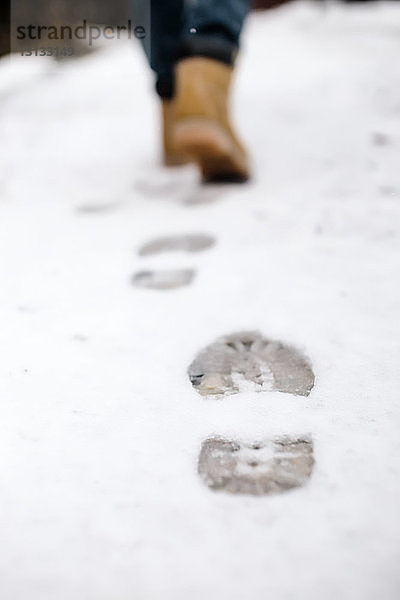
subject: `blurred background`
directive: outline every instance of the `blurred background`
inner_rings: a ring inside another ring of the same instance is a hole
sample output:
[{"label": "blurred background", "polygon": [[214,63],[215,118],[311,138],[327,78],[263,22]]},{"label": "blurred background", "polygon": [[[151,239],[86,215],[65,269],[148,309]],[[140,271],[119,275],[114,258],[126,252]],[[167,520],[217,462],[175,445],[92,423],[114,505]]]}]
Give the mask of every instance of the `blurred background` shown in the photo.
[{"label": "blurred background", "polygon": [[[7,24],[7,14],[11,7],[11,19],[15,22],[63,25],[78,23],[85,19],[90,23],[94,23],[114,25],[125,22],[130,12],[130,0],[115,0],[111,2],[107,0],[59,0],[52,2],[44,0],[32,0],[28,2],[24,0],[13,0],[9,8],[5,2],[1,9],[2,13],[0,35],[0,56],[5,54],[9,51],[10,43],[10,34]],[[292,0],[253,0],[253,6],[255,10],[266,10],[285,3]],[[85,53],[85,47],[82,43],[75,54],[81,55]],[[19,49],[30,46],[28,44],[18,43]]]},{"label": "blurred background", "polygon": [[[0,56],[7,54],[10,49],[10,32],[8,24],[11,11],[11,20],[15,23],[34,23],[58,25],[76,24],[85,19],[90,23],[98,23],[112,26],[126,21],[130,13],[130,0],[115,0],[111,3],[107,0],[58,0],[50,3],[45,0],[32,0],[28,2],[24,0],[13,0],[10,4],[4,2],[1,8],[0,31]],[[253,10],[267,10],[296,0],[252,0]],[[82,43],[76,49],[75,56],[84,55],[88,49],[86,44]],[[366,2],[370,0],[342,0],[348,3]],[[30,46],[18,41],[18,50]],[[322,2],[326,0],[316,0]]]}]

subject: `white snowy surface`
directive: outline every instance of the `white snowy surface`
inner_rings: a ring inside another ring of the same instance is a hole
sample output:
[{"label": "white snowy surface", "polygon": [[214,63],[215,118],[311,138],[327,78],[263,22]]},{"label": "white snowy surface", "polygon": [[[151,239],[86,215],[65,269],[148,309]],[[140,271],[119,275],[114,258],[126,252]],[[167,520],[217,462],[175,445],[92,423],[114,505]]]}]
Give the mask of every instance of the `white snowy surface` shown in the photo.
[{"label": "white snowy surface", "polygon": [[[60,66],[46,59],[16,59],[0,63],[0,373],[0,595],[3,600],[314,600],[397,600],[400,595],[400,317],[400,67],[400,2],[352,6],[300,3],[250,17],[246,32],[235,97],[237,120],[254,157],[254,182],[242,187],[200,189],[194,171],[166,171],[157,165],[158,107],[140,49],[127,42],[111,45],[89,57]],[[185,372],[197,352],[220,335],[254,328],[304,350],[313,364],[317,384],[308,399],[277,393],[243,393],[216,402],[197,395]],[[250,439],[290,432],[314,436],[316,468],[308,486],[286,494],[253,498],[212,492],[202,484],[195,468],[202,439],[214,434]],[[139,257],[136,250],[151,238],[172,233],[204,233],[216,236],[217,246],[202,253]],[[135,271],[152,268],[195,268],[198,274],[192,286],[167,292],[135,289],[129,282]]]}]

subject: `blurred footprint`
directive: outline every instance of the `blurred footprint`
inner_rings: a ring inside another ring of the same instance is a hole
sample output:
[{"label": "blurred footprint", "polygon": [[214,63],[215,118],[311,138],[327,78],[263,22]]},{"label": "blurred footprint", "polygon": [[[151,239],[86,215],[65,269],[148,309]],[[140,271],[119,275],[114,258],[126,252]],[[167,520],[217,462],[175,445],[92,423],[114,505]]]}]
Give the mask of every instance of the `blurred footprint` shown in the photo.
[{"label": "blurred footprint", "polygon": [[210,437],[203,442],[198,462],[198,473],[205,484],[212,490],[228,492],[234,494],[248,494],[257,496],[282,492],[303,486],[310,477],[314,466],[313,443],[310,436],[292,437],[286,436],[278,438],[254,442],[231,440],[218,437]]},{"label": "blurred footprint", "polygon": [[183,234],[185,235],[166,236],[158,238],[146,243],[139,249],[138,254],[141,256],[151,255],[165,252],[174,251],[199,252],[215,245],[215,240],[212,236],[199,234]]},{"label": "blurred footprint", "polygon": [[183,204],[190,207],[195,207],[199,205],[205,205],[212,204],[217,202],[230,192],[238,192],[238,185],[231,183],[204,183],[190,189],[183,199]]},{"label": "blurred footprint", "polygon": [[279,341],[275,341],[265,338],[258,332],[241,332],[221,337],[199,353],[189,367],[188,374],[193,387],[203,396],[219,396],[251,391],[257,392],[276,391],[303,396],[308,396],[314,385],[314,374],[309,362],[298,350]]},{"label": "blurred footprint", "polygon": [[212,184],[206,185],[199,183],[197,169],[192,165],[176,168],[158,168],[144,169],[145,173],[137,179],[134,184],[134,190],[144,195],[149,198],[178,202],[187,206],[192,206],[215,203],[228,192],[232,188],[225,184]]},{"label": "blurred footprint", "polygon": [[105,214],[113,212],[121,208],[121,203],[95,203],[91,204],[83,204],[76,207],[76,212],[84,215],[101,214]]},{"label": "blurred footprint", "polygon": [[191,269],[176,269],[172,270],[154,270],[140,271],[133,276],[132,282],[134,286],[143,288],[159,290],[169,290],[189,285],[193,280],[195,276],[195,271]]}]

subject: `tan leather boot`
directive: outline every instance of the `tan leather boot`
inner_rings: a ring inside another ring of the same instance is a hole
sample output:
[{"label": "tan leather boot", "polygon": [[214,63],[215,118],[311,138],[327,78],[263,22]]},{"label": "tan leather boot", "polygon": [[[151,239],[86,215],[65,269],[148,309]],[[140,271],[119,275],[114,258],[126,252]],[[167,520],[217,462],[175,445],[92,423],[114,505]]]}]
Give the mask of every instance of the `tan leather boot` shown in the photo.
[{"label": "tan leather boot", "polygon": [[232,130],[228,114],[228,100],[232,76],[233,68],[219,61],[201,57],[191,57],[181,60],[176,67],[176,87],[174,124],[172,131],[172,148],[176,154],[189,157],[200,166],[204,181],[222,181],[239,182],[246,181],[249,177],[248,157],[246,151]]},{"label": "tan leather boot", "polygon": [[172,100],[162,100],[161,108],[163,113],[161,115],[162,123],[163,154],[162,159],[164,166],[180,166],[185,164],[190,161],[188,158],[174,151],[172,143],[172,133],[175,123],[175,115],[176,111],[175,100],[171,99]]}]

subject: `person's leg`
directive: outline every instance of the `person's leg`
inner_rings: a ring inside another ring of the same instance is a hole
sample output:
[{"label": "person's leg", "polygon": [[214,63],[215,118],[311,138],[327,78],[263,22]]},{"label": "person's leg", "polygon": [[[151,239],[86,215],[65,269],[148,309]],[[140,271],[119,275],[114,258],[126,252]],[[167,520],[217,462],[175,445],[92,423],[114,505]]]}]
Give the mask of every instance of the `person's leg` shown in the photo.
[{"label": "person's leg", "polygon": [[185,4],[184,0],[130,0],[133,18],[136,24],[145,25],[146,35],[142,43],[150,66],[156,77],[155,89],[161,101],[161,111],[163,150],[162,162],[167,166],[183,165],[188,160],[174,152],[171,143],[171,135],[174,122],[174,75],[176,58],[184,26],[184,19]]},{"label": "person's leg", "polygon": [[200,167],[204,181],[245,181],[249,176],[247,153],[235,134],[230,122],[228,105],[233,69],[243,23],[250,7],[250,0],[187,0],[184,29],[178,51],[178,60],[176,65],[175,122],[172,138],[172,146],[179,155],[191,157]]},{"label": "person's leg", "polygon": [[149,23],[149,29],[146,33],[146,38],[143,44],[151,67],[156,74],[157,80],[156,88],[159,95],[167,98],[173,96],[173,86],[174,64],[179,57],[190,55],[200,55],[204,56],[218,54],[226,61],[233,62],[239,43],[240,36],[244,21],[250,8],[251,0],[131,0],[133,15],[138,24]]},{"label": "person's leg", "polygon": [[178,50],[184,26],[185,12],[185,5],[184,0],[151,0],[151,18],[150,65],[156,75],[156,91],[161,100],[162,148],[162,161],[165,166],[178,166],[186,163],[187,159],[173,149],[172,136],[175,119],[175,104],[173,100],[175,92],[175,63],[177,58]]},{"label": "person's leg", "polygon": [[173,89],[174,67],[177,53],[177,49],[184,25],[184,0],[151,0],[151,67],[155,71],[157,76],[156,89],[160,97],[170,99],[173,95]]},{"label": "person's leg", "polygon": [[173,95],[173,88],[174,66],[181,37],[184,26],[184,11],[185,5],[184,0],[130,0],[133,18],[136,24],[145,25],[146,35],[142,43],[150,66],[156,75],[156,91],[161,98],[170,99]]},{"label": "person's leg", "polygon": [[156,90],[162,101],[163,119],[164,165],[178,165],[191,160],[200,165],[204,180],[226,179],[231,180],[244,180],[248,177],[247,154],[232,130],[228,115],[228,100],[233,66],[238,49],[241,30],[250,6],[250,0],[131,0],[136,10],[140,5],[145,8],[151,7],[150,36],[145,47],[149,62],[157,77]]}]

